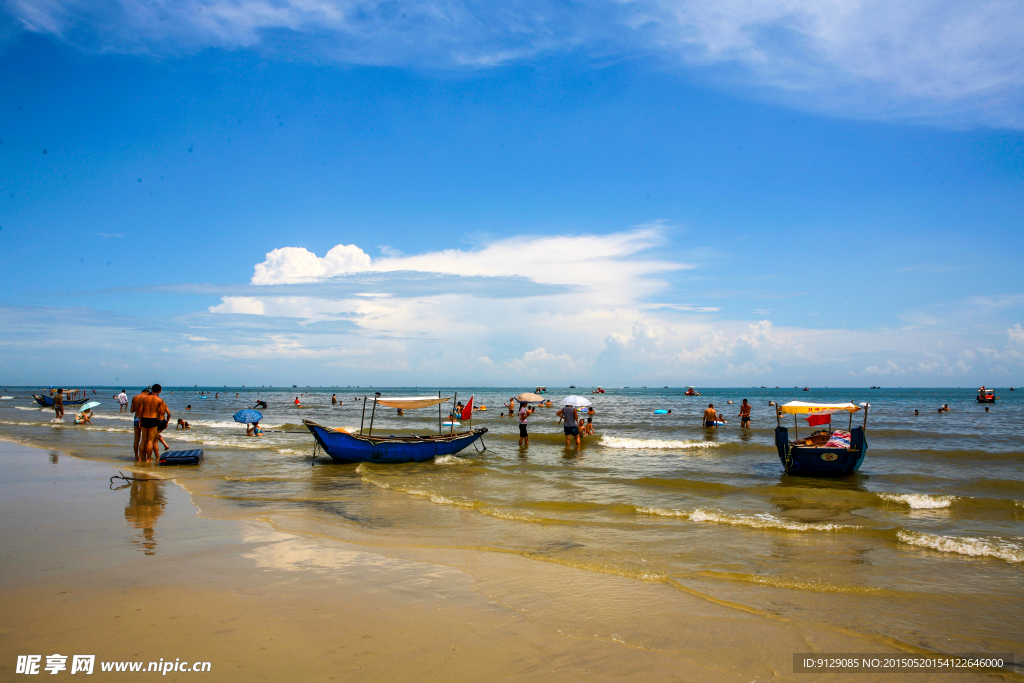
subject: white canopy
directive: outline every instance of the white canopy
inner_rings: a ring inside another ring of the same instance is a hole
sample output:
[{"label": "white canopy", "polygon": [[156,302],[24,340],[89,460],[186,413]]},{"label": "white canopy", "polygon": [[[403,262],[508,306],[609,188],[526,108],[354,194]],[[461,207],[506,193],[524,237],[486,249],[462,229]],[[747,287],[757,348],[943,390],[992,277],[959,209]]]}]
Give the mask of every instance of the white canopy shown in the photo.
[{"label": "white canopy", "polygon": [[779,407],[779,412],[786,414],[814,414],[825,415],[840,412],[846,412],[853,413],[859,411],[861,408],[852,403],[822,404],[802,402],[800,401],[792,401]]},{"label": "white canopy", "polygon": [[451,400],[452,397],[422,396],[418,397],[375,397],[374,400],[378,404],[390,407],[404,409],[412,409],[430,407]]}]

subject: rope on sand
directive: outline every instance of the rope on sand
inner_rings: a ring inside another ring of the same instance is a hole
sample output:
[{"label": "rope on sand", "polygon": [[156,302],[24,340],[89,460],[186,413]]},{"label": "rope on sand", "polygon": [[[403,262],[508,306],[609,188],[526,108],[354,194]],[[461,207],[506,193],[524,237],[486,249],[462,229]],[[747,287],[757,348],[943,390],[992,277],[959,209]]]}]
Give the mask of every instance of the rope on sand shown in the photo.
[{"label": "rope on sand", "polygon": [[149,481],[153,479],[149,478],[140,478],[130,477],[125,475],[119,471],[119,474],[110,477],[110,484],[112,487],[114,479],[121,479],[127,481]]}]

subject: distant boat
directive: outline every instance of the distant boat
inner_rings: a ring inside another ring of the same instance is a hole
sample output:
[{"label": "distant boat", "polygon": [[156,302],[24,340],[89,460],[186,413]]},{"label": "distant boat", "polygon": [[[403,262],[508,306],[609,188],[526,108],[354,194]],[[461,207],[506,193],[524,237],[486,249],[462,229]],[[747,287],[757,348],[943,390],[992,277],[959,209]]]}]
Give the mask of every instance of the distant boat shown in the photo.
[{"label": "distant boat", "polygon": [[[796,475],[829,477],[850,475],[861,468],[868,447],[865,434],[869,404],[863,402],[859,407],[853,403],[835,404],[819,404],[794,401],[778,407],[775,441],[779,457],[787,474]],[[829,429],[817,432],[802,440],[797,437],[797,415],[806,415],[810,424],[827,424]],[[831,431],[831,414],[846,412],[850,417],[849,434]],[[790,442],[788,429],[781,425],[782,414],[794,414],[794,440]],[[864,409],[864,422],[862,426],[852,426],[852,414]],[[811,421],[811,416],[818,416],[818,420]]]},{"label": "distant boat", "polygon": [[593,394],[601,394],[605,393],[605,390],[601,387],[599,385],[599,387],[591,392]]},{"label": "distant boat", "polygon": [[802,391],[810,391],[809,387],[804,387]]},{"label": "distant boat", "polygon": [[981,387],[975,400],[979,403],[995,403],[997,398],[994,394],[994,390]]},{"label": "distant boat", "polygon": [[570,388],[576,388],[575,385],[570,385],[569,389]]},{"label": "distant boat", "polygon": [[686,396],[699,396],[700,394],[701,393],[695,391],[695,387],[691,386],[689,386],[684,394]]},{"label": "distant boat", "polygon": [[548,393],[547,392],[547,387],[545,386],[537,386],[535,389],[535,393],[540,394]]}]

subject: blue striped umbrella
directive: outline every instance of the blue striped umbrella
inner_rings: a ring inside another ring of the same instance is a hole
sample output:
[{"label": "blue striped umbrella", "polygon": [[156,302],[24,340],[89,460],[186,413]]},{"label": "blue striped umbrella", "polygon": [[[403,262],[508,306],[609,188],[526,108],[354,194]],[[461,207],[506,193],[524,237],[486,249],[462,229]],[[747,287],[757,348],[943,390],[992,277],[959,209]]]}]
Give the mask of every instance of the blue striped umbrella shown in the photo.
[{"label": "blue striped umbrella", "polygon": [[233,417],[234,420],[239,423],[256,423],[262,419],[262,414],[256,410],[250,409],[243,409],[236,413]]}]

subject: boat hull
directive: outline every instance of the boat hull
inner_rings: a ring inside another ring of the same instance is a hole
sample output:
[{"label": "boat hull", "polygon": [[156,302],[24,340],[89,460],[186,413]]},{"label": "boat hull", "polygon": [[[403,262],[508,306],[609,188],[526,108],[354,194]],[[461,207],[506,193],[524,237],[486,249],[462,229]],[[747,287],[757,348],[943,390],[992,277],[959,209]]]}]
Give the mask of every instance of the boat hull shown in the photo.
[{"label": "boat hull", "polygon": [[427,461],[439,456],[456,454],[482,437],[488,430],[484,428],[457,434],[426,437],[372,437],[356,435],[326,428],[316,423],[304,419],[303,424],[308,428],[323,451],[336,461],[349,463],[366,462],[396,464]]},{"label": "boat hull", "polygon": [[983,403],[994,404],[996,401],[996,397],[992,396],[993,397],[986,397],[978,396],[976,399],[978,403]]},{"label": "boat hull", "polygon": [[847,476],[859,470],[864,460],[868,447],[863,427],[854,427],[851,431],[851,448],[821,448],[794,446],[789,442],[787,427],[777,427],[775,437],[778,454],[787,474],[804,476],[833,477]]},{"label": "boat hull", "polygon": [[[33,395],[34,398],[39,405],[45,407],[53,407],[54,401],[52,397],[43,395]],[[66,406],[75,405],[80,405],[85,403],[90,399],[86,398],[76,400],[65,400],[62,404]]]}]

